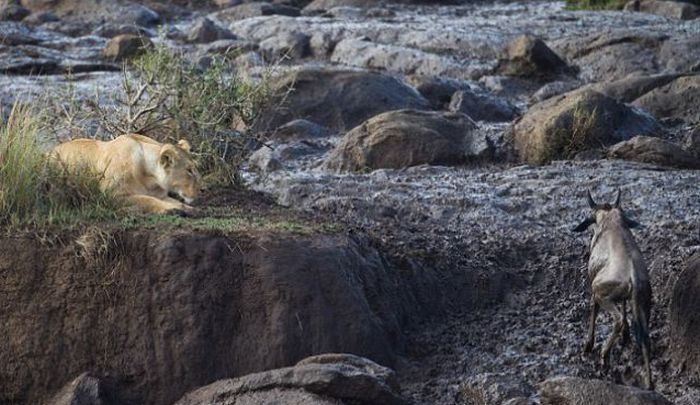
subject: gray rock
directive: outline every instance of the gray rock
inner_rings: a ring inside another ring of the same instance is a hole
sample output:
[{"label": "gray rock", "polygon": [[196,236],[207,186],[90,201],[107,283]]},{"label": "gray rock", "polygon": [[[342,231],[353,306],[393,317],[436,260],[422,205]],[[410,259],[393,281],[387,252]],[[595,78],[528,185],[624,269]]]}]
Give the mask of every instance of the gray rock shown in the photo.
[{"label": "gray rock", "polygon": [[515,375],[487,373],[474,376],[461,383],[459,387],[459,395],[462,400],[469,404],[502,404],[510,399],[518,397],[528,397],[534,393],[535,389],[520,377]]},{"label": "gray rock", "polygon": [[229,22],[232,21],[247,19],[260,16],[279,15],[295,17],[300,15],[300,11],[298,8],[285,5],[266,2],[251,2],[228,8],[216,13],[216,18],[220,20]]},{"label": "gray rock", "polygon": [[637,405],[673,405],[660,394],[653,391],[646,391],[633,387],[617,385],[599,380],[590,380],[572,377],[558,377],[544,381],[538,385],[538,391],[542,405],[607,405],[614,404]]},{"label": "gray rock", "polygon": [[93,31],[91,34],[105,38],[112,38],[121,35],[134,35],[146,37],[154,37],[154,32],[144,27],[131,24],[123,24],[108,22],[109,23],[102,24]]},{"label": "gray rock", "polygon": [[685,76],[680,77],[663,86],[658,87],[635,100],[632,104],[641,108],[650,113],[658,119],[667,118],[679,119],[691,123],[700,123],[700,86],[700,74]]},{"label": "gray rock", "polygon": [[23,22],[29,25],[39,25],[50,22],[55,22],[60,21],[59,17],[49,11],[44,12],[38,12],[30,14],[29,16],[23,19]]},{"label": "gray rock", "polygon": [[509,76],[502,76],[486,75],[479,78],[479,83],[494,94],[501,97],[505,97],[511,99],[516,99],[524,101],[528,100],[542,85],[536,81],[531,80],[524,78]]},{"label": "gray rock", "polygon": [[321,123],[332,130],[343,131],[354,127],[371,117],[383,112],[405,108],[428,109],[430,104],[412,88],[392,77],[377,73],[346,70],[333,70],[314,68],[305,68],[284,75],[272,83],[273,93],[280,95],[272,100],[269,108],[261,111],[258,129],[267,130],[278,127],[297,118],[302,118]]},{"label": "gray rock", "polygon": [[187,35],[187,41],[191,43],[209,43],[220,40],[233,40],[237,39],[237,36],[227,29],[219,26],[207,18],[200,18],[194,22],[188,30]]},{"label": "gray rock", "polygon": [[[399,405],[405,403],[386,379],[393,379],[393,371],[366,359],[349,354],[324,354],[303,360],[293,367],[288,367],[249,375],[234,379],[219,381],[190,393],[177,402],[176,405],[230,405],[244,403],[252,403],[248,396],[252,393],[274,390],[290,391],[299,393],[308,392],[319,396],[322,398],[311,398],[310,404],[333,404],[342,403]],[[284,403],[275,394],[273,403]]]},{"label": "gray rock", "polygon": [[310,54],[309,42],[310,38],[305,34],[298,32],[290,32],[271,37],[259,43],[259,48],[265,59],[272,62],[284,60],[296,60],[301,59]]},{"label": "gray rock", "polygon": [[109,403],[103,399],[103,392],[100,379],[88,373],[84,373],[69,383],[46,404],[51,405],[106,405]]},{"label": "gray rock", "polygon": [[141,26],[148,27],[159,24],[163,21],[160,15],[148,7],[138,4],[134,4],[132,3],[119,10],[117,16],[115,16],[116,20],[126,24],[133,24]]},{"label": "gray rock", "polygon": [[312,11],[323,11],[332,9],[338,7],[350,7],[367,8],[376,5],[376,0],[314,0],[303,9],[307,12]]},{"label": "gray rock", "polygon": [[530,36],[524,35],[516,38],[507,44],[500,57],[495,71],[499,74],[513,76],[543,79],[550,79],[565,74],[570,74],[575,73],[574,69],[570,68],[562,58],[549,48],[541,39]]},{"label": "gray rock", "polygon": [[700,159],[684,150],[679,146],[671,142],[658,138],[642,136],[637,136],[627,141],[624,141],[612,146],[608,151],[608,156],[612,158],[616,158],[673,167],[688,169],[700,169]]},{"label": "gray rock", "polygon": [[557,159],[571,158],[580,151],[614,143],[631,138],[636,135],[653,135],[660,131],[657,122],[651,117],[592,90],[582,89],[560,95],[533,105],[513,127],[513,139],[515,148],[522,162],[541,164]]},{"label": "gray rock", "polygon": [[463,113],[467,115],[471,118],[478,121],[501,122],[510,121],[518,115],[518,109],[505,99],[501,99],[491,95],[471,90],[460,90],[453,94],[449,107],[450,111]]},{"label": "gray rock", "polygon": [[661,0],[633,0],[625,5],[625,10],[630,11],[637,11],[654,14],[670,18],[685,20],[689,20],[697,18],[700,16],[700,7],[691,3],[679,1]]},{"label": "gray rock", "polygon": [[419,93],[428,100],[433,108],[437,110],[447,110],[454,94],[460,90],[471,90],[472,86],[469,82],[435,76],[430,76],[416,75],[408,78],[409,83],[414,86]]},{"label": "gray rock", "polygon": [[288,141],[329,137],[335,133],[334,131],[315,123],[304,119],[298,119],[289,122],[279,127],[272,132],[269,136],[273,139],[284,141]]},{"label": "gray rock", "polygon": [[252,154],[249,159],[249,165],[254,168],[263,173],[268,173],[285,168],[291,162],[305,158],[311,155],[320,156],[328,149],[320,146],[308,141],[294,141],[289,143],[275,145],[270,147],[264,146]]},{"label": "gray rock", "polygon": [[530,97],[530,101],[535,103],[540,102],[555,96],[568,92],[572,91],[580,87],[583,84],[577,80],[564,80],[562,81],[556,81],[545,84]]},{"label": "gray rock", "polygon": [[700,36],[680,37],[672,37],[663,43],[658,53],[658,60],[660,65],[665,67],[667,71],[680,73],[695,72],[700,72]]},{"label": "gray rock", "polygon": [[20,21],[29,16],[31,12],[27,9],[19,5],[14,4],[10,4],[4,6],[0,5],[0,21]]},{"label": "gray rock", "polygon": [[678,367],[685,370],[695,378],[700,378],[700,313],[698,309],[700,305],[700,253],[697,253],[686,261],[685,267],[681,272],[673,287],[670,306],[670,323],[671,355]]},{"label": "gray rock", "polygon": [[493,151],[490,143],[484,134],[480,133],[476,124],[466,115],[459,113],[426,112],[413,110],[399,110],[381,114],[370,119],[347,133],[325,161],[326,168],[338,171],[352,171],[373,170],[383,168],[402,168],[424,164],[437,165],[455,165],[488,159]]},{"label": "gray rock", "polygon": [[111,39],[110,40],[102,51],[103,58],[113,62],[120,61],[132,58],[141,54],[148,48],[153,46],[152,42],[146,37],[135,35],[126,34],[124,35],[119,35]]},{"label": "gray rock", "polygon": [[696,125],[693,129],[689,131],[685,139],[684,144],[684,149],[693,155],[700,158],[700,125]]},{"label": "gray rock", "polygon": [[373,69],[379,69],[406,74],[428,75],[437,76],[445,75],[450,76],[459,76],[463,70],[461,66],[449,58],[415,49],[392,45],[381,44],[361,39],[344,39],[336,44],[330,59],[332,62],[357,67]]},{"label": "gray rock", "polygon": [[233,55],[240,55],[251,51],[255,51],[258,49],[258,45],[249,41],[241,39],[222,39],[224,40],[219,40],[203,45],[201,49],[208,54]]},{"label": "gray rock", "polygon": [[665,85],[679,77],[679,74],[660,74],[658,75],[635,75],[614,81],[597,83],[588,86],[587,88],[591,89],[621,102],[629,103],[655,89]]}]

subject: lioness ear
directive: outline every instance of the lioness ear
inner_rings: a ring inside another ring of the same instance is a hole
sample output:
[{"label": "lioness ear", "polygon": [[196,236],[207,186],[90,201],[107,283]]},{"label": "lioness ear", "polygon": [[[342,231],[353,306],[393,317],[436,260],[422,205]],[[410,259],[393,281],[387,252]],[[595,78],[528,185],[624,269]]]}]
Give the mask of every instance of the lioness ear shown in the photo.
[{"label": "lioness ear", "polygon": [[183,150],[189,153],[191,149],[191,145],[190,144],[187,140],[183,139],[181,139],[177,142],[177,146]]},{"label": "lioness ear", "polygon": [[177,153],[172,149],[172,145],[165,145],[161,150],[159,161],[160,165],[164,168],[168,168],[172,166],[174,162],[176,157],[175,153]]},{"label": "lioness ear", "polygon": [[594,223],[595,223],[595,219],[591,217],[588,217],[581,223],[576,227],[571,230],[574,232],[582,232],[586,230]]}]

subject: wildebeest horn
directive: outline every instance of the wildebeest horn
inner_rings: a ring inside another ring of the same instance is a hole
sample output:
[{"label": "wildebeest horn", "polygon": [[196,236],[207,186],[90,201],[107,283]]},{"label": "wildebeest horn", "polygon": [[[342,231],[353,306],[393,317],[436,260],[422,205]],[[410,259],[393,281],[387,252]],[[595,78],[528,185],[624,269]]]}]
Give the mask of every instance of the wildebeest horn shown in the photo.
[{"label": "wildebeest horn", "polygon": [[615,198],[614,207],[619,209],[620,205],[621,191],[619,187],[617,190],[616,200]]},{"label": "wildebeest horn", "polygon": [[587,200],[589,205],[591,209],[595,209],[597,208],[597,204],[595,202],[592,197],[590,190],[587,190]]}]

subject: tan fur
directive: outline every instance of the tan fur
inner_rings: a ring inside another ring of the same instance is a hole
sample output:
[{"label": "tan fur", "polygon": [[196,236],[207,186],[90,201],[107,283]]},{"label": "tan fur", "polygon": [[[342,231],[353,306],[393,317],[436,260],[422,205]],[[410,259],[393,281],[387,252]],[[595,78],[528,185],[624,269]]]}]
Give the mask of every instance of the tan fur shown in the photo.
[{"label": "tan fur", "polygon": [[[188,212],[194,209],[189,205],[198,195],[201,188],[201,178],[196,169],[195,163],[190,155],[190,144],[184,140],[179,141],[177,145],[163,144],[145,136],[135,134],[121,135],[112,141],[103,141],[88,139],[77,139],[57,145],[49,155],[70,167],[84,165],[104,175],[100,185],[104,190],[111,189],[116,195],[125,199],[146,213],[166,213],[172,211],[181,211]],[[176,194],[188,203],[186,204],[170,197],[169,194]]]}]

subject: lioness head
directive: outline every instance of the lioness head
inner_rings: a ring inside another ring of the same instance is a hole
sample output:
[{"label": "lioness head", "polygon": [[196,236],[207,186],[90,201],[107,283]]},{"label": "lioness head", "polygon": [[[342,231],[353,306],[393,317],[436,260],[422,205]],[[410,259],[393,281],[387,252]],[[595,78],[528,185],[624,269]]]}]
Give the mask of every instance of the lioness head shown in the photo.
[{"label": "lioness head", "polygon": [[196,165],[190,154],[190,144],[185,140],[180,140],[177,145],[165,144],[160,148],[159,165],[163,168],[164,176],[161,180],[161,185],[166,188],[169,193],[176,194],[189,204],[197,197],[202,188],[201,177],[197,170]]}]

